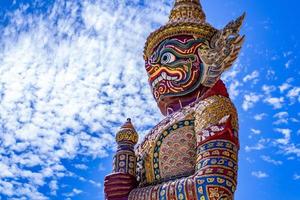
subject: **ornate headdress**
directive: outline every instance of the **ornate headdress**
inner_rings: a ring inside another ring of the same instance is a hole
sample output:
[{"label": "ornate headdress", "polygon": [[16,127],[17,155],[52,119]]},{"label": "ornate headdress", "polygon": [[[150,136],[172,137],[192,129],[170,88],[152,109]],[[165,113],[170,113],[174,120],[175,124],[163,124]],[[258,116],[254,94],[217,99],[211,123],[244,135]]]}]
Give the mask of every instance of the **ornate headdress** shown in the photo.
[{"label": "ornate headdress", "polygon": [[239,35],[239,31],[243,21],[245,13],[234,21],[232,21],[221,30],[216,29],[206,22],[206,17],[199,0],[175,0],[175,5],[170,14],[168,23],[152,33],[151,33],[146,42],[144,52],[144,60],[150,58],[156,46],[164,40],[175,36],[188,35],[194,37],[195,39],[202,38],[206,40],[206,48],[200,50],[201,56],[205,69],[203,85],[210,87],[218,80],[222,72],[231,66],[236,59],[243,43],[244,37]]}]

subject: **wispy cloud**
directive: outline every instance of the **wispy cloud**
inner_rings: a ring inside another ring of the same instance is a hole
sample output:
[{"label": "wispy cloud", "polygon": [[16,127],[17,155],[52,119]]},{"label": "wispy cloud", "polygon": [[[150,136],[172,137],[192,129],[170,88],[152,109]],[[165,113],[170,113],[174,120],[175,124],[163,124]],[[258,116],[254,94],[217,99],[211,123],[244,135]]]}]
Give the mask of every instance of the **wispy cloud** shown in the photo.
[{"label": "wispy cloud", "polygon": [[255,104],[261,99],[261,95],[259,95],[255,93],[251,93],[249,94],[245,94],[244,96],[244,100],[242,106],[242,108],[246,111],[253,107],[254,107]]},{"label": "wispy cloud", "polygon": [[256,129],[252,128],[253,129],[250,129],[252,134],[257,135],[261,134],[261,130]]},{"label": "wispy cloud", "polygon": [[283,124],[288,124],[289,116],[289,114],[287,112],[284,111],[276,113],[273,117],[277,119],[276,120],[275,122],[272,123],[276,125]]},{"label": "wispy cloud", "polygon": [[248,152],[254,151],[254,150],[258,151],[263,149],[266,148],[266,144],[271,140],[267,139],[262,138],[262,139],[259,140],[255,145],[251,146],[246,145],[245,147],[245,151]]},{"label": "wispy cloud", "polygon": [[283,107],[284,102],[284,98],[282,97],[266,97],[268,98],[264,99],[264,103],[265,102],[270,105],[275,109],[279,109]]},{"label": "wispy cloud", "polygon": [[[72,191],[72,192],[64,194],[64,196],[69,197],[72,197],[79,194],[83,192],[84,191],[74,188]],[[71,198],[67,198],[69,199]]]},{"label": "wispy cloud", "polygon": [[276,87],[273,85],[263,85],[262,88],[263,92],[267,95],[269,95],[276,90]]},{"label": "wispy cloud", "polygon": [[296,174],[294,174],[293,179],[296,180],[300,180],[300,175]]},{"label": "wispy cloud", "polygon": [[[147,78],[143,65],[142,52],[146,36],[157,26],[167,20],[168,3],[157,0],[146,2],[144,7],[139,6],[139,2],[130,3],[98,0],[70,1],[58,0],[45,13],[33,14],[28,11],[30,7],[24,6],[9,15],[10,23],[3,28],[0,44],[2,47],[0,51],[0,122],[1,141],[0,166],[0,193],[11,198],[47,199],[52,195],[56,195],[62,177],[74,174],[61,161],[83,156],[93,158],[101,158],[107,156],[110,149],[114,148],[114,134],[119,125],[128,117],[132,118],[141,136],[154,124],[161,118],[148,87]],[[80,194],[82,190],[74,189],[67,197]],[[49,194],[39,192],[40,187],[49,187]],[[86,169],[86,165],[74,163],[77,169]]]},{"label": "wispy cloud", "polygon": [[293,86],[288,83],[283,83],[283,84],[279,86],[280,91],[281,93],[285,91],[291,87],[291,86]]},{"label": "wispy cloud", "polygon": [[270,176],[266,173],[262,171],[254,171],[250,174],[253,176],[260,179],[269,177]]},{"label": "wispy cloud", "polygon": [[257,82],[258,79],[257,79],[259,76],[259,72],[256,70],[254,71],[250,74],[246,75],[243,79],[243,82],[247,82],[253,80],[255,82]]},{"label": "wispy cloud", "polygon": [[254,117],[255,120],[260,121],[264,119],[266,116],[267,118],[267,114],[265,113],[259,113],[261,114],[256,114]]},{"label": "wispy cloud", "polygon": [[75,166],[74,164],[75,168],[82,170],[87,170],[88,168],[88,166],[84,164],[75,164]]},{"label": "wispy cloud", "polygon": [[298,157],[300,157],[300,147],[294,144],[290,144],[282,147],[280,148],[282,149],[284,154],[289,155],[294,154]]},{"label": "wispy cloud", "polygon": [[280,144],[286,145],[290,142],[291,136],[291,132],[293,132],[289,129],[286,129],[278,128],[274,130],[282,134],[283,134],[284,137],[276,140],[276,142],[278,142]]},{"label": "wispy cloud", "polygon": [[263,155],[261,156],[262,160],[264,160],[266,162],[276,165],[282,165],[283,162],[278,160],[273,159],[269,156]]},{"label": "wispy cloud", "polygon": [[300,102],[300,87],[293,87],[292,89],[288,91],[287,96],[288,98],[294,102],[295,100],[299,100],[297,101]]}]

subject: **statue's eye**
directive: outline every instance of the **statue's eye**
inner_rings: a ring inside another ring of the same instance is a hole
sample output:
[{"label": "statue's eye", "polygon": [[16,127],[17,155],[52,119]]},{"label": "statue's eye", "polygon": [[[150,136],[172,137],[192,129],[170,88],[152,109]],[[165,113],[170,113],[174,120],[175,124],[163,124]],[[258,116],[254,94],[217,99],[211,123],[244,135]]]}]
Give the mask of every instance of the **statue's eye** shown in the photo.
[{"label": "statue's eye", "polygon": [[176,58],[172,53],[168,52],[164,53],[161,57],[161,64],[168,64],[173,62],[177,59]]}]

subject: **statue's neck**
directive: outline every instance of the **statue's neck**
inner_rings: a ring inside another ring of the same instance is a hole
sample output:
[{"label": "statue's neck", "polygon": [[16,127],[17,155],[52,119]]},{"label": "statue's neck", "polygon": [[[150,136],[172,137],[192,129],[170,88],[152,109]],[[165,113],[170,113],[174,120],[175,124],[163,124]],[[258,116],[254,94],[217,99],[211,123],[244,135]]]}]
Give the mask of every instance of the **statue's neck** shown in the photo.
[{"label": "statue's neck", "polygon": [[221,95],[227,97],[228,97],[228,94],[224,83],[220,80],[211,88],[200,86],[198,89],[191,93],[187,95],[179,97],[169,97],[164,99],[164,101],[159,101],[158,105],[163,115],[167,116],[183,108],[184,107],[189,105],[197,101],[202,100],[208,97],[215,95]]}]

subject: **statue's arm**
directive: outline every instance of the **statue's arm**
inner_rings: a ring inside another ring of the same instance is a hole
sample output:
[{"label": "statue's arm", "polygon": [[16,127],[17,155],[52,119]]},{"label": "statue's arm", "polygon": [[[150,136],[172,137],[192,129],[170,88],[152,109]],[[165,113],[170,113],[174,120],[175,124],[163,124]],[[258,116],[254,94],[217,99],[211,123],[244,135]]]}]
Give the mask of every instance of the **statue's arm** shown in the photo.
[{"label": "statue's arm", "polygon": [[225,199],[229,200],[233,199],[237,183],[237,161],[239,145],[236,130],[232,126],[232,120],[230,115],[224,117],[225,121],[209,127],[197,133],[197,158],[196,165],[195,184],[198,199],[208,200],[213,199]]},{"label": "statue's arm", "polygon": [[[197,123],[201,122],[203,115],[195,115],[195,130],[197,146],[197,156],[196,160],[195,173],[191,176],[147,187],[134,189],[129,196],[129,200],[155,200],[159,199],[172,200],[182,200],[180,199],[191,200],[197,199],[202,200],[223,199],[232,200],[236,188],[237,170],[237,157],[239,145],[238,141],[236,123],[237,117],[234,109],[234,113],[231,113],[232,109],[227,109],[223,115],[218,115],[218,121],[213,124],[201,129],[197,129]],[[214,109],[219,109],[221,108],[214,107]],[[233,106],[231,103],[227,106]],[[215,118],[216,116],[210,116]]]}]

